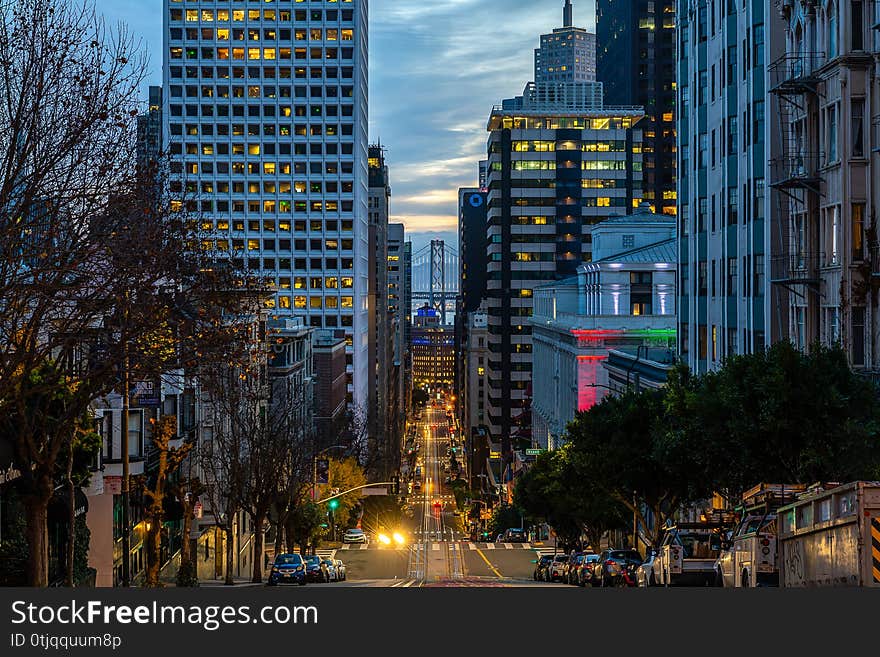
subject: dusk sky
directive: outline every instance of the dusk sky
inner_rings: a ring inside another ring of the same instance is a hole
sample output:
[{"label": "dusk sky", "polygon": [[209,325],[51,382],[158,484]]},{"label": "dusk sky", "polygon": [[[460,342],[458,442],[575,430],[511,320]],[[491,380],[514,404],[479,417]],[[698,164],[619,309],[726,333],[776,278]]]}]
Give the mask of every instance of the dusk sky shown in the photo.
[{"label": "dusk sky", "polygon": [[[483,0],[372,0],[370,4],[370,141],[380,141],[387,148],[392,187],[392,221],[404,223],[412,237],[415,252],[435,236],[456,244],[457,188],[476,184],[478,160],[485,159],[487,113],[504,98],[519,94],[533,73],[533,54],[539,35],[562,25],[563,0],[506,0],[494,3]],[[151,57],[151,84],[161,84],[162,44],[162,0],[96,0],[97,6],[111,22],[124,21],[135,35],[142,37]],[[592,29],[594,18],[593,0],[574,0],[575,24]]]}]

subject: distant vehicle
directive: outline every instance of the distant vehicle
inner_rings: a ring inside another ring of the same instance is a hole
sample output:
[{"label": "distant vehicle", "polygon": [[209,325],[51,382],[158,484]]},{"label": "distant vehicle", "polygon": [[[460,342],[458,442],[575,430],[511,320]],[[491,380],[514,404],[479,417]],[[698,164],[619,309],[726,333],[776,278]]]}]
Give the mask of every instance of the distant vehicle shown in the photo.
[{"label": "distant vehicle", "polygon": [[545,581],[552,582],[563,581],[565,574],[565,566],[568,560],[568,555],[564,554],[556,554],[547,569]]},{"label": "distant vehicle", "polygon": [[415,492],[421,491],[422,487],[421,481],[416,480],[418,481],[413,482],[413,491],[417,491]]},{"label": "distant vehicle", "polygon": [[276,556],[271,569],[267,584],[271,586],[288,583],[302,585],[306,585],[306,578],[305,565],[301,555],[293,553],[289,554],[281,554]]},{"label": "distant vehicle", "polygon": [[517,543],[523,543],[528,542],[528,536],[524,529],[518,528],[509,528],[503,533],[502,542]]},{"label": "distant vehicle", "polygon": [[535,569],[533,575],[533,579],[536,581],[545,581],[546,577],[546,571],[553,559],[552,555],[541,555],[536,561]]},{"label": "distant vehicle", "polygon": [[306,570],[305,575],[307,581],[320,582],[326,583],[330,581],[330,574],[324,561],[318,556],[313,555],[306,558],[305,563]]},{"label": "distant vehicle", "polygon": [[335,561],[337,576],[337,581],[347,581],[347,570],[345,565],[342,560],[336,559]]},{"label": "distant vehicle", "polygon": [[346,530],[343,536],[343,543],[346,544],[367,543],[367,537],[363,530],[355,528]]},{"label": "distant vehicle", "polygon": [[565,566],[563,581],[570,585],[578,585],[578,579],[577,581],[578,572],[586,557],[586,553],[578,551],[574,551],[569,555],[569,559]]},{"label": "distant vehicle", "polygon": [[[644,562],[638,551],[630,549],[610,549],[602,552],[599,556],[599,585],[603,587],[618,586],[626,582],[621,580],[626,577],[633,577],[633,586],[635,582],[635,570]],[[629,567],[634,567],[630,574]],[[627,574],[623,573],[626,568]]]}]

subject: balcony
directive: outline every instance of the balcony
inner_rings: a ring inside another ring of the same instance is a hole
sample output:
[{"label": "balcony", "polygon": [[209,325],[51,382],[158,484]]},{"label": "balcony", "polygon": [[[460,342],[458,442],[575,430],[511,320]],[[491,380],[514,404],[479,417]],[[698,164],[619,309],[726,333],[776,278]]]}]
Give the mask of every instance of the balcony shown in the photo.
[{"label": "balcony", "polygon": [[818,169],[824,158],[824,154],[820,152],[807,152],[803,153],[775,158],[770,161],[770,186],[781,190],[798,189],[805,189],[819,193],[819,187],[822,180],[818,173]]},{"label": "balcony", "polygon": [[771,283],[785,286],[802,285],[819,286],[819,269],[824,260],[824,254],[818,253],[807,252],[803,253],[780,255],[771,258]]},{"label": "balcony", "polygon": [[790,54],[784,55],[771,64],[768,68],[770,83],[770,92],[782,96],[800,95],[806,93],[816,93],[821,78],[814,72],[825,60],[825,52],[808,52],[810,53]]}]

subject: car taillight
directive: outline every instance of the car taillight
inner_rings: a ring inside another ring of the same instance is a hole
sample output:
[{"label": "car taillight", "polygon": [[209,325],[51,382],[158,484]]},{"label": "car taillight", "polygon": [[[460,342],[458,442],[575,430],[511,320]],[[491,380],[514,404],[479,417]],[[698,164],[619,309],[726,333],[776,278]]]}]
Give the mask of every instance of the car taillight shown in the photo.
[{"label": "car taillight", "polygon": [[615,565],[616,562],[612,560],[607,560],[605,563],[605,565]]}]

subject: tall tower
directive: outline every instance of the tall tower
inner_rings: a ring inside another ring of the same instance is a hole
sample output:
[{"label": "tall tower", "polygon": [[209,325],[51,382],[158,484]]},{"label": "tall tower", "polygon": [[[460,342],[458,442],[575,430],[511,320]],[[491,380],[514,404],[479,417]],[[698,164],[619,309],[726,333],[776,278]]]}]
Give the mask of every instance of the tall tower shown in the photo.
[{"label": "tall tower", "polygon": [[573,8],[570,0],[566,0],[564,8],[563,17],[563,27],[569,28],[573,26]]},{"label": "tall tower", "polygon": [[172,158],[172,175],[180,176],[178,188],[196,192],[203,224],[211,229],[210,247],[228,255],[233,265],[274,281],[277,291],[272,304],[277,315],[301,316],[309,326],[330,329],[345,338],[349,402],[365,407],[368,381],[367,361],[369,249],[368,238],[367,92],[367,0],[316,8],[290,3],[227,3],[225,8],[213,0],[163,1],[163,141]]},{"label": "tall tower", "polygon": [[596,0],[597,77],[603,83],[605,103],[616,106],[644,106],[646,116],[642,123],[645,134],[645,198],[657,213],[674,215],[676,211],[676,61],[675,18],[676,0]]}]

